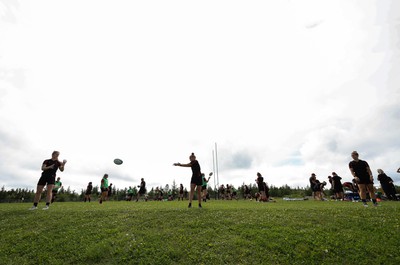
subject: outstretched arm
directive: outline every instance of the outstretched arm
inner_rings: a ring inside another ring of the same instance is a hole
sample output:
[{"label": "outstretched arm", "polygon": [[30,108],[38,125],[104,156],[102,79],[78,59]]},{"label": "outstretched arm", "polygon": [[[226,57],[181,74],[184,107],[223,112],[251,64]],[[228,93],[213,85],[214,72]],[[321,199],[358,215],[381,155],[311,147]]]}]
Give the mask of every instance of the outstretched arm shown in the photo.
[{"label": "outstretched arm", "polygon": [[186,167],[191,167],[192,166],[191,163],[185,164],[177,163],[172,164],[175,166]]}]

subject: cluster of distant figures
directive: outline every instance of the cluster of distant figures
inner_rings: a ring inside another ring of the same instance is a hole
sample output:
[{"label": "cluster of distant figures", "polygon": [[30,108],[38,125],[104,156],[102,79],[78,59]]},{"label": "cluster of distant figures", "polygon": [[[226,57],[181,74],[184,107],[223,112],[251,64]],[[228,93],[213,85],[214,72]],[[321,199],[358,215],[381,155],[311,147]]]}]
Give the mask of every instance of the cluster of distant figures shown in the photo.
[{"label": "cluster of distant figures", "polygon": [[[353,159],[349,164],[349,169],[353,176],[352,182],[341,182],[342,178],[332,171],[332,176],[328,176],[329,183],[331,184],[331,189],[333,192],[333,199],[340,200],[349,200],[356,201],[361,200],[366,208],[367,206],[367,200],[371,200],[374,206],[378,206],[377,199],[382,199],[380,194],[376,195],[374,187],[374,180],[372,172],[367,162],[359,159],[359,155],[355,150],[351,155]],[[396,194],[396,190],[393,179],[386,175],[386,173],[381,169],[377,169],[378,175],[377,179],[380,183],[383,191],[388,200],[400,200]],[[321,182],[316,178],[316,174],[312,173],[309,180],[314,200],[325,200],[324,195],[325,195],[324,190],[327,184],[325,181]],[[348,189],[351,193],[344,194],[344,188]],[[396,171],[400,174],[400,168]]]},{"label": "cluster of distant figures", "polygon": [[[373,175],[367,162],[359,159],[359,155],[355,150],[351,155],[353,159],[349,164],[349,169],[353,176],[352,182],[341,182],[341,178],[334,172],[328,178],[334,194],[333,198],[337,200],[345,200],[344,187],[352,191],[353,201],[356,197],[362,201],[364,206],[367,207],[367,199],[372,201],[374,206],[378,206],[377,199],[373,185],[374,181]],[[45,186],[47,185],[46,205],[42,210],[48,210],[50,205],[56,198],[58,191],[62,186],[59,176],[56,181],[56,173],[58,169],[62,172],[67,161],[60,162],[58,159],[60,152],[54,151],[51,158],[44,161],[42,165],[42,174],[38,182],[33,206],[29,210],[36,210]],[[176,163],[173,166],[187,167],[191,167],[192,171],[192,175],[189,193],[180,183],[178,200],[183,200],[189,196],[189,203],[188,207],[191,208],[195,190],[197,191],[198,207],[202,208],[201,203],[210,199],[207,189],[207,185],[213,173],[210,173],[208,179],[202,171],[199,164],[193,152],[189,158],[191,162],[186,164]],[[385,194],[389,200],[398,200],[395,187],[392,179],[385,174],[383,170],[378,169],[378,179]],[[258,190],[254,195],[255,201],[266,202],[270,201],[269,188],[261,173],[257,173],[256,181]],[[316,178],[316,174],[313,172],[309,180],[314,199],[319,200],[325,200],[324,195],[324,189],[327,184],[325,181],[321,182]],[[146,192],[146,183],[142,177],[140,185],[136,186],[140,190],[130,187],[127,191],[126,201],[131,201],[135,198],[137,202],[142,196],[146,202],[148,199]],[[238,194],[236,189],[230,184],[218,186],[218,198],[228,200],[238,199]],[[109,199],[112,192],[112,182],[109,185],[108,174],[104,174],[100,184],[101,193],[99,199],[100,204]],[[93,189],[92,182],[89,182],[85,192],[84,202],[90,202]],[[253,199],[250,188],[244,184],[243,191],[244,199]],[[164,200],[164,191],[157,187],[155,191],[155,200]],[[168,200],[173,200],[175,195],[172,191],[168,191]],[[397,172],[400,173],[400,167]]]}]

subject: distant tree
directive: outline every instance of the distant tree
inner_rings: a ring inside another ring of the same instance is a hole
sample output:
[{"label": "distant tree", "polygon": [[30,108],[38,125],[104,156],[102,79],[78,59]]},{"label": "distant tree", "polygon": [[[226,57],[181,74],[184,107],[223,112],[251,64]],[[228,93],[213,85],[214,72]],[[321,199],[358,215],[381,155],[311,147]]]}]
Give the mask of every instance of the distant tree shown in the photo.
[{"label": "distant tree", "polygon": [[174,198],[175,198],[178,193],[178,188],[174,179],[172,185],[171,190],[172,194]]},{"label": "distant tree", "polygon": [[[149,199],[153,200],[155,196],[154,188],[152,187],[151,189],[147,194],[149,198]],[[136,192],[137,194],[137,189]],[[136,187],[135,188],[136,190]]]}]

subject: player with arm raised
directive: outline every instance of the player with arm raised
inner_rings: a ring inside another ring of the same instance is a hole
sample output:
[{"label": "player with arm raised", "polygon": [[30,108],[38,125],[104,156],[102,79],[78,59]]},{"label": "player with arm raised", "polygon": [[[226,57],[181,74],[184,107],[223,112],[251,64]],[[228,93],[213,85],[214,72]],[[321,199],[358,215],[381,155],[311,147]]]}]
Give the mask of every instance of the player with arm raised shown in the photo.
[{"label": "player with arm raised", "polygon": [[201,192],[202,183],[201,168],[199,163],[196,159],[196,157],[193,152],[188,159],[190,159],[190,163],[184,164],[179,163],[175,163],[174,166],[187,167],[191,167],[192,170],[191,187],[188,207],[191,208],[192,206],[192,202],[195,188],[197,189],[198,207],[202,209],[201,200],[202,199]]}]

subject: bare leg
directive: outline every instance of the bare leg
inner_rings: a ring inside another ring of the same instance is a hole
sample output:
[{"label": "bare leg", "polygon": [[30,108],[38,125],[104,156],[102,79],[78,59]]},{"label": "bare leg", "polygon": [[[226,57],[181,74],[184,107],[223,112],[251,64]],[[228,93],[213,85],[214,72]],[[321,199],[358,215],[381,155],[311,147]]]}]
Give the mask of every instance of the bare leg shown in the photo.
[{"label": "bare leg", "polygon": [[40,201],[42,192],[43,192],[44,186],[42,185],[38,185],[37,188],[34,200],[34,203],[38,203]]},{"label": "bare leg", "polygon": [[46,204],[50,203],[52,199],[52,192],[54,185],[52,184],[48,185],[47,186],[47,191]]},{"label": "bare leg", "polygon": [[191,204],[193,199],[194,194],[194,190],[196,186],[195,184],[191,184],[190,194],[189,199],[189,204]]},{"label": "bare leg", "polygon": [[376,196],[374,190],[373,184],[368,184],[367,187],[369,193],[372,200],[375,200],[376,198]]},{"label": "bare leg", "polygon": [[201,204],[202,197],[201,194],[201,186],[197,186],[197,192],[198,202],[200,206]]}]

